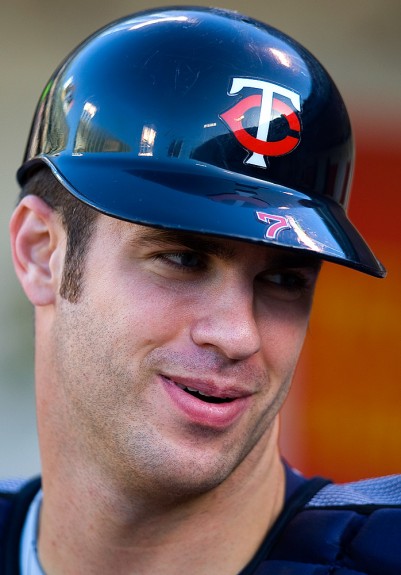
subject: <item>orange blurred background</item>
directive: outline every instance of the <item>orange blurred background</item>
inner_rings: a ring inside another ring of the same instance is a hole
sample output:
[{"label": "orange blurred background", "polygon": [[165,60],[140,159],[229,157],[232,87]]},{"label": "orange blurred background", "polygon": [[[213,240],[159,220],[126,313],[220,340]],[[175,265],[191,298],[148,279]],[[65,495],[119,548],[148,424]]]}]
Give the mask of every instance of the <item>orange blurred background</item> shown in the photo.
[{"label": "orange blurred background", "polygon": [[[332,75],[345,99],[354,125],[357,143],[357,163],[350,215],[390,272],[387,280],[378,280],[329,263],[324,268],[317,295],[308,340],[283,419],[282,446],[287,459],[308,474],[323,474],[341,480],[401,471],[398,455],[401,451],[401,380],[399,356],[401,352],[401,283],[400,270],[401,226],[398,222],[401,194],[401,116],[398,111],[401,97],[400,0],[368,0],[350,1],[283,0],[279,2],[228,0],[196,0],[201,5],[213,4],[247,13],[287,32],[316,54]],[[132,11],[173,3],[169,0],[115,0],[71,0],[67,2],[18,0],[1,3],[0,34],[1,40],[0,61],[1,77],[0,106],[2,133],[0,140],[2,167],[0,174],[2,209],[0,213],[0,264],[2,272],[0,295],[0,476],[30,476],[40,470],[34,412],[32,311],[17,282],[12,268],[8,238],[8,220],[17,196],[15,170],[20,161],[37,98],[53,69],[76,44],[97,28]]]},{"label": "orange blurred background", "polygon": [[[375,253],[388,269],[388,277],[383,281],[335,265],[325,264],[319,283],[307,341],[282,421],[282,451],[290,462],[308,475],[325,475],[339,481],[345,481],[371,476],[401,472],[401,273],[400,259],[401,207],[401,131],[392,126],[383,131],[380,127],[368,129],[363,123],[354,125],[357,152],[350,216]],[[386,133],[386,139],[379,136]]]}]

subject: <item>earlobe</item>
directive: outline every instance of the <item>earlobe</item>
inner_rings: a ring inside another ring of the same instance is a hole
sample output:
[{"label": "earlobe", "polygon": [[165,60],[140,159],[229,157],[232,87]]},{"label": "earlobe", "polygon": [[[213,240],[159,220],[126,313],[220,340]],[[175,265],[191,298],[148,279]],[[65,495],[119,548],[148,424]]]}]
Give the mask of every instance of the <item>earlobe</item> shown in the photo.
[{"label": "earlobe", "polygon": [[54,302],[57,294],[62,272],[64,245],[64,233],[57,214],[40,197],[30,195],[23,198],[13,213],[10,223],[10,234],[13,260],[16,273],[27,297],[33,305],[38,306],[48,305]]}]

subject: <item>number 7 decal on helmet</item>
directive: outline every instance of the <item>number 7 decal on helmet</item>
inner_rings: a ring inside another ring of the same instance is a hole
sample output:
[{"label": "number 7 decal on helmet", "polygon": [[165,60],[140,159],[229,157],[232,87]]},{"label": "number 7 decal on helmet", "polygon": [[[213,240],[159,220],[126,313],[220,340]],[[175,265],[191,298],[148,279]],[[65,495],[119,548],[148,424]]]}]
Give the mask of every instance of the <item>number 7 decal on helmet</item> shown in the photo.
[{"label": "number 7 decal on helmet", "polygon": [[270,239],[275,239],[282,230],[287,229],[291,227],[286,217],[282,216],[274,215],[263,212],[256,211],[257,219],[268,225],[268,227],[265,233],[265,238]]}]

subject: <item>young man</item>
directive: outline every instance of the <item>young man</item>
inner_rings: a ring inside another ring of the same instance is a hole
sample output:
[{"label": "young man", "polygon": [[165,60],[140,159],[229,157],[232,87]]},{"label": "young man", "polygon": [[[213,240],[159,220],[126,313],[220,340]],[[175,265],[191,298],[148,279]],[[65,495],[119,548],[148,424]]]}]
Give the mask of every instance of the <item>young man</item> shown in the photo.
[{"label": "young man", "polygon": [[394,574],[400,572],[401,480],[397,477],[339,487],[319,478],[308,481],[282,463],[277,444],[279,411],[286,396],[306,332],[315,285],[322,260],[330,260],[382,278],[386,272],[345,215],[352,160],[351,130],[344,105],[331,79],[313,56],[292,40],[268,26],[227,11],[198,8],[168,8],[133,15],[103,29],[81,45],[52,76],[38,104],[25,159],[18,176],[23,190],[10,224],[15,269],[27,296],[35,307],[37,407],[43,469],[42,478],[4,492],[0,500],[2,572],[6,574],[41,575],[215,574]]}]

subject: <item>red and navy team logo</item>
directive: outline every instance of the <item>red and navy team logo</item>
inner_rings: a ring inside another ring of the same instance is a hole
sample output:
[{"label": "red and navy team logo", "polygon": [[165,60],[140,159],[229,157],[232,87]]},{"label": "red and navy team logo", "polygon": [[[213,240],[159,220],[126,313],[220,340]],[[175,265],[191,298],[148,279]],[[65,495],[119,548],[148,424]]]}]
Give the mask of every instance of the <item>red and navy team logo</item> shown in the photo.
[{"label": "red and navy team logo", "polygon": [[[254,89],[256,93],[245,97],[219,116],[227,125],[239,142],[249,153],[244,163],[266,168],[268,164],[266,158],[280,156],[287,154],[295,149],[299,143],[301,135],[301,124],[298,114],[301,110],[300,95],[293,91],[278,85],[265,81],[247,78],[233,78],[231,87],[228,95],[236,95],[244,89]],[[248,128],[244,124],[245,116],[255,109],[259,109],[256,137],[251,134]],[[286,122],[286,128],[285,133],[281,132],[278,138],[270,135],[273,119],[284,118]]]}]

